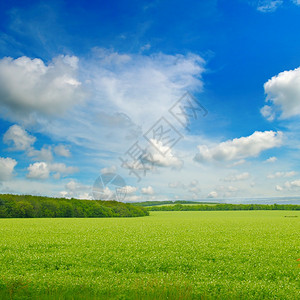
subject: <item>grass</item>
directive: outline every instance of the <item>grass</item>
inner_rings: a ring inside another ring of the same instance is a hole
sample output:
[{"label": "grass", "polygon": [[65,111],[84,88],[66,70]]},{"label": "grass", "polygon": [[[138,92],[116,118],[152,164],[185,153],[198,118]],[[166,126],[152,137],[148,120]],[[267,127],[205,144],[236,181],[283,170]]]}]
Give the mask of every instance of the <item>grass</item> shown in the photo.
[{"label": "grass", "polygon": [[298,258],[300,258],[300,211],[213,211],[211,212],[151,212],[150,217],[140,218],[90,219],[0,219],[0,299],[6,299],[300,299],[300,294]]}]

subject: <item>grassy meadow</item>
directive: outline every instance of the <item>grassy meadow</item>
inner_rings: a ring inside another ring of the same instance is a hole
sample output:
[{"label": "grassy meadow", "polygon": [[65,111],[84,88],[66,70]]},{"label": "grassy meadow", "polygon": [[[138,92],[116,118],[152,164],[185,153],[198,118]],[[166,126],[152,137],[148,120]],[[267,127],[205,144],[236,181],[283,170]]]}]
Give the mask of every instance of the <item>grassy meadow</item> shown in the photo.
[{"label": "grassy meadow", "polygon": [[218,211],[200,212],[173,211],[175,212],[151,212],[150,216],[141,218],[92,218],[0,219],[0,299],[300,299],[300,269],[297,260],[300,256],[300,211]]}]

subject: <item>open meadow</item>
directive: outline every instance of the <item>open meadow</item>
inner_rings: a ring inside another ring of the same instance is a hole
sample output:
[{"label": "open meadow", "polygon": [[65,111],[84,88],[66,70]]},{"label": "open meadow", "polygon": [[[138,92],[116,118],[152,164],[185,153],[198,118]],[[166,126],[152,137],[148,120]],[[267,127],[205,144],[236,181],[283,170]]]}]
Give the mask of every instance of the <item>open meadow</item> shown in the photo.
[{"label": "open meadow", "polygon": [[300,211],[210,211],[208,212],[151,212],[149,217],[135,218],[84,218],[30,219],[0,219],[0,299],[237,299],[300,299],[300,269],[297,260],[300,256]]}]

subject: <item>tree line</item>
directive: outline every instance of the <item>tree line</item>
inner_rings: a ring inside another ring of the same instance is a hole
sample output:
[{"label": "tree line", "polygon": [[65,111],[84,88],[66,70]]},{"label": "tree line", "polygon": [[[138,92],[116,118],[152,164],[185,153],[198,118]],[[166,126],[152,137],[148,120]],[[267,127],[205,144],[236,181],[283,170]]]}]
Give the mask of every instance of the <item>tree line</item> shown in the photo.
[{"label": "tree line", "polygon": [[284,204],[285,205],[274,204],[270,205],[264,204],[225,204],[205,205],[201,204],[197,205],[190,205],[174,204],[176,205],[158,206],[146,207],[150,211],[212,211],[247,210],[300,210],[300,205]]},{"label": "tree line", "polygon": [[[132,203],[133,205],[149,207],[147,206],[159,206],[173,204],[199,204],[199,202],[194,201],[182,200],[178,200],[174,201],[170,200],[165,200],[167,201],[150,201],[138,202]],[[201,202],[201,204],[215,204],[215,202]]]},{"label": "tree line", "polygon": [[24,195],[0,194],[0,218],[59,218],[63,217],[88,218],[97,217],[95,218],[108,217],[137,217],[150,215],[146,208],[134,206],[130,204],[113,201],[89,200],[85,200],[58,198],[54,198],[38,196]]}]

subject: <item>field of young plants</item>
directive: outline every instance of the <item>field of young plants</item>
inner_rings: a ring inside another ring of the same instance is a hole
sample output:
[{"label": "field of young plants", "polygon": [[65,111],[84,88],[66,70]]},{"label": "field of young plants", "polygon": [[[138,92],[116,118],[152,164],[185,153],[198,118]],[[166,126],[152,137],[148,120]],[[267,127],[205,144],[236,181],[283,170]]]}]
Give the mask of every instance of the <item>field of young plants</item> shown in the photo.
[{"label": "field of young plants", "polygon": [[178,212],[151,212],[149,217],[135,218],[112,218],[0,219],[0,299],[237,299],[300,299],[300,270],[299,266],[300,250],[300,211],[238,211]]}]

